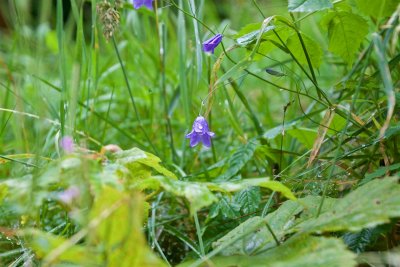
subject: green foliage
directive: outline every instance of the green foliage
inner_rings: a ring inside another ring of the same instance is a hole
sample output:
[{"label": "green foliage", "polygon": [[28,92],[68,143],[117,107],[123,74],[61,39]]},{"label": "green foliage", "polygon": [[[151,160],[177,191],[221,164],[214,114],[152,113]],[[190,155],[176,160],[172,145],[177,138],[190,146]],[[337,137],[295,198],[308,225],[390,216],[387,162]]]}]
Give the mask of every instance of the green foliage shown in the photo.
[{"label": "green foliage", "polygon": [[[311,62],[314,67],[318,68],[321,62],[322,51],[319,45],[313,40],[309,37],[303,34],[294,34],[289,37],[287,41],[287,47],[293,54],[298,61],[303,64],[307,64],[307,58],[304,51],[307,51],[309,57]],[[306,50],[303,49],[303,48],[302,41],[304,46]],[[300,37],[303,38],[301,43]]]},{"label": "green foliage", "polygon": [[369,0],[371,1],[356,0],[357,5],[360,10],[365,14],[369,16],[371,16],[375,18],[379,18],[383,17],[390,16],[396,8],[398,4],[398,1],[394,0]]},{"label": "green foliage", "polygon": [[228,180],[233,176],[237,174],[245,165],[248,161],[252,159],[254,152],[257,147],[257,144],[252,142],[248,142],[248,143],[238,148],[232,155],[229,159],[227,164],[228,168],[222,175],[218,176],[217,180],[222,181]]},{"label": "green foliage", "polygon": [[288,5],[288,10],[291,12],[308,12],[317,11],[325,9],[332,8],[333,6],[330,0],[289,0]]},{"label": "green foliage", "polygon": [[323,26],[327,29],[329,41],[329,51],[341,57],[345,61],[350,65],[354,60],[356,53],[359,49],[361,43],[368,32],[368,26],[367,21],[360,16],[356,14],[350,12],[344,11],[336,11],[334,12],[330,12],[325,15],[322,22]]},{"label": "green foliage", "polygon": [[[213,258],[212,261],[216,266],[236,266],[240,267],[261,266],[294,266],[309,266],[310,262],[315,266],[335,266],[339,267],[346,266],[356,266],[355,255],[347,250],[344,244],[340,240],[333,238],[316,237],[306,236],[298,236],[290,239],[282,245],[274,248],[264,253],[254,256],[240,256],[218,257]],[[191,266],[192,262],[187,262],[187,263],[179,265],[180,267],[187,266]],[[205,264],[195,266],[208,266],[206,262]]]},{"label": "green foliage", "polygon": [[380,180],[375,180],[360,187],[347,195],[343,198],[336,201],[331,208],[320,214],[318,218],[311,218],[295,226],[297,230],[305,232],[327,232],[348,230],[357,231],[367,227],[372,227],[387,222],[391,218],[400,216],[400,211],[398,207],[400,204],[400,186],[398,183],[398,177],[387,178]]},{"label": "green foliage", "polygon": [[[206,1],[152,1],[153,9],[133,7],[131,0],[74,1],[27,0],[23,1],[0,1],[0,235],[0,266],[202,266],[323,266],[390,265],[390,260],[399,255],[398,221],[400,217],[399,154],[400,53],[398,1],[324,0],[291,0],[277,4],[270,1]],[[210,131],[215,132],[210,149],[201,144],[192,148],[185,136],[191,129],[194,116],[205,116]],[[218,33],[224,37],[213,53],[204,53],[201,43]],[[65,145],[65,136],[74,143]]]}]

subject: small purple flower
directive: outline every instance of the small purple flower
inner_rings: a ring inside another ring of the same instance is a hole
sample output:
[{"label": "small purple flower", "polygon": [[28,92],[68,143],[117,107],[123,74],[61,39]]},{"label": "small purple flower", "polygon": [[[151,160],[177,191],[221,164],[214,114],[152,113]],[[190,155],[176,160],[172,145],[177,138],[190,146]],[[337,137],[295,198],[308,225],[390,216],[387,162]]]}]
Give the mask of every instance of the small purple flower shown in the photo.
[{"label": "small purple flower", "polygon": [[66,152],[68,153],[72,153],[74,150],[74,142],[71,136],[65,136],[61,139],[60,144],[61,148]]},{"label": "small purple flower", "polygon": [[218,33],[213,37],[209,39],[204,42],[203,43],[203,49],[205,52],[209,52],[214,53],[214,50],[220,43],[222,41],[223,35]]},{"label": "small purple flower", "polygon": [[59,200],[68,205],[70,205],[73,201],[73,200],[78,198],[80,195],[80,191],[78,187],[76,186],[72,186],[70,187],[64,191],[59,193],[58,196]]},{"label": "small purple flower", "polygon": [[188,134],[187,133],[186,138],[190,138],[190,146],[192,147],[196,146],[199,142],[202,142],[206,147],[210,147],[211,145],[211,137],[215,137],[215,133],[209,131],[208,123],[207,123],[206,119],[202,116],[198,116],[195,120],[192,127],[192,131]]},{"label": "small purple flower", "polygon": [[141,6],[145,6],[150,10],[154,9],[153,8],[152,2],[155,0],[133,0],[133,5],[135,9],[139,9]]}]

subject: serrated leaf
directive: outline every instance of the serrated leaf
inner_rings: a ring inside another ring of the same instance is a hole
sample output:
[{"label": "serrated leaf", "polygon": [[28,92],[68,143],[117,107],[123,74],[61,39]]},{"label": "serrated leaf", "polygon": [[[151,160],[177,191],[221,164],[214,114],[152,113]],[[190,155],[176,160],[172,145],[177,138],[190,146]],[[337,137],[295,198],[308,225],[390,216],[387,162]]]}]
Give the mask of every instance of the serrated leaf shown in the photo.
[{"label": "serrated leaf", "polygon": [[210,218],[214,218],[218,216],[219,214],[224,218],[232,219],[236,218],[240,216],[240,205],[227,196],[222,196],[219,201],[210,208],[209,217]]},{"label": "serrated leaf", "polygon": [[323,19],[322,24],[327,27],[328,32],[329,44],[328,49],[333,53],[339,56],[346,62],[350,65],[353,61],[356,53],[360,47],[361,43],[368,32],[368,26],[367,21],[360,16],[356,14],[350,12],[342,11],[336,12],[331,12],[325,15]]},{"label": "serrated leaf", "polygon": [[[311,265],[317,267],[349,267],[356,266],[356,255],[346,249],[346,247],[341,240],[335,238],[331,238],[307,236],[302,235],[291,238],[280,246],[271,249],[261,254],[249,256],[243,256],[215,257],[204,263],[198,266],[208,266],[210,261],[214,266],[223,267],[233,266],[238,267],[252,267],[256,266],[271,267],[307,267]],[[194,262],[187,262],[178,266],[181,267],[189,266]]]},{"label": "serrated leaf", "polygon": [[222,175],[218,176],[216,180],[219,181],[224,181],[229,179],[240,171],[248,161],[252,159],[255,150],[257,146],[256,144],[252,142],[248,142],[248,143],[244,145],[235,151],[229,159],[227,163],[228,167],[228,169]]},{"label": "serrated leaf", "polygon": [[255,212],[258,210],[261,199],[260,189],[257,187],[251,187],[244,189],[236,194],[235,199],[236,203],[240,204],[240,209],[243,214],[250,214]]},{"label": "serrated leaf", "polygon": [[317,233],[322,232],[345,231],[343,230],[355,231],[385,223],[390,221],[390,218],[400,217],[400,186],[398,183],[398,177],[388,177],[386,178],[372,181],[356,189],[341,199],[336,200],[335,204],[329,209],[324,212],[317,218],[314,217],[299,224],[295,227],[297,231]]},{"label": "serrated leaf", "polygon": [[330,1],[331,0],[289,0],[288,4],[288,8],[289,12],[310,12],[322,10],[334,7]]},{"label": "serrated leaf", "polygon": [[366,247],[373,242],[375,236],[374,235],[373,229],[369,228],[365,229],[364,229],[359,232],[355,233],[349,232],[343,235],[342,237],[346,245],[353,251],[357,253],[359,253],[364,252]]},{"label": "serrated leaf", "polygon": [[[322,51],[321,47],[317,44],[314,40],[302,33],[301,32],[301,36],[303,40],[305,48],[307,52],[313,67],[319,67],[320,63],[321,63]],[[287,41],[287,46],[294,56],[299,62],[303,64],[307,64],[308,62],[300,40],[298,35],[294,34],[289,37]]]}]

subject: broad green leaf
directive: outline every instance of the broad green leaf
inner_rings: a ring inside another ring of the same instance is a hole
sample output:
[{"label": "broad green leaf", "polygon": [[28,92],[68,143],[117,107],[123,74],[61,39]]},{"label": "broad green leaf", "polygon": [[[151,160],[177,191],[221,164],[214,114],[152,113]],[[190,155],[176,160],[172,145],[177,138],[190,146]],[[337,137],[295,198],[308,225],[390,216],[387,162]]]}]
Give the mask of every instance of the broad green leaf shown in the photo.
[{"label": "broad green leaf", "polygon": [[235,151],[230,157],[227,163],[228,165],[228,169],[222,175],[218,176],[216,180],[219,181],[224,181],[228,180],[242,169],[248,161],[252,159],[255,150],[257,146],[256,144],[252,142],[248,142],[248,143],[244,145]]},{"label": "broad green leaf", "polygon": [[304,208],[300,203],[293,201],[286,201],[279,209],[274,212],[269,214],[264,218],[256,216],[247,220],[231,231],[225,236],[214,243],[213,244],[214,249],[223,247],[221,254],[224,255],[237,255],[235,254],[249,255],[261,249],[265,249],[270,247],[277,246],[271,233],[265,224],[268,223],[276,237],[280,240],[284,237],[286,231],[293,225],[296,215],[300,213]]},{"label": "broad green leaf", "polygon": [[315,216],[295,226],[296,231],[315,233],[316,232],[328,232],[349,230],[350,231],[358,231],[362,229],[389,222],[391,218],[400,217],[400,186],[398,183],[398,177],[389,177],[372,181],[356,189],[341,199],[336,200],[334,204],[317,218]]},{"label": "broad green leaf", "polygon": [[158,190],[160,187],[169,192],[177,196],[184,197],[190,202],[191,212],[193,213],[202,208],[210,205],[218,200],[212,191],[225,192],[236,192],[251,187],[258,186],[279,192],[288,199],[296,199],[291,190],[281,183],[276,181],[271,181],[267,178],[262,178],[246,179],[234,182],[224,182],[216,183],[180,181],[161,176],[157,176],[138,181],[132,185],[142,190],[147,189],[151,189]]},{"label": "broad green leaf", "polygon": [[[313,40],[309,37],[301,33],[301,36],[303,40],[305,49],[306,49],[308,55],[310,60],[313,67],[319,67],[320,63],[321,63],[322,51],[321,47]],[[307,64],[307,59],[302,45],[298,35],[294,34],[289,37],[287,41],[287,46],[297,60],[301,63],[306,65]]]},{"label": "broad green leaf", "polygon": [[[249,33],[243,35],[236,39],[236,43],[240,46],[245,46],[256,41],[259,35],[260,35],[261,27],[262,24],[261,23],[259,29],[253,31]],[[263,34],[276,28],[274,27],[276,26],[268,26],[264,28],[263,33]]]},{"label": "broad green leaf", "polygon": [[288,3],[288,8],[289,12],[310,12],[322,10],[330,8],[334,7],[333,6],[330,0],[289,0]]},{"label": "broad green leaf", "polygon": [[128,167],[132,171],[134,175],[145,178],[149,176],[149,169],[144,167],[145,166],[150,168],[161,174],[165,175],[165,176],[173,179],[177,179],[174,173],[173,173],[161,165],[161,161],[159,158],[152,154],[135,147],[131,149],[115,153],[114,155],[117,164],[120,164]]},{"label": "broad green leaf", "polygon": [[317,137],[317,132],[315,129],[311,129],[300,127],[302,128],[295,128],[287,130],[286,133],[296,139],[307,148],[310,149],[313,147],[314,142]]},{"label": "broad green leaf", "polygon": [[[219,256],[212,258],[206,264],[199,260],[195,263],[201,263],[197,266],[209,266],[209,262],[218,267],[229,267],[231,266],[240,267],[306,267],[310,266],[317,267],[349,267],[356,266],[356,255],[346,249],[345,245],[341,240],[334,238],[317,237],[302,235],[291,238],[280,246],[271,249],[261,254],[248,256],[238,255],[240,256],[228,256],[230,257]],[[182,263],[179,267],[190,266],[194,261]]]},{"label": "broad green leaf", "polygon": [[209,183],[205,183],[211,191],[230,192],[235,192],[253,186],[257,186],[269,189],[280,193],[287,198],[292,200],[296,200],[296,198],[289,188],[277,181],[270,181],[269,178],[247,178],[242,180],[231,182]]},{"label": "broad green leaf", "polygon": [[136,186],[143,190],[147,187],[153,189],[163,188],[164,190],[173,194],[176,196],[185,197],[190,203],[190,209],[192,214],[202,208],[210,205],[218,200],[211,191],[206,183],[196,182],[189,182],[176,180],[165,177],[159,176],[155,176],[136,183]]},{"label": "broad green leaf", "polygon": [[259,187],[249,187],[242,190],[236,194],[235,199],[236,203],[238,203],[241,208],[240,209],[243,215],[244,214],[251,214],[257,211],[259,207],[261,199],[261,196]]},{"label": "broad green leaf", "polygon": [[361,0],[356,0],[357,5],[360,10],[365,14],[369,16],[371,16],[375,18],[379,18],[389,16],[395,11],[397,6],[400,2],[397,0],[367,0],[369,1]]},{"label": "broad green leaf", "polygon": [[[70,245],[63,250],[59,249],[67,244],[68,244],[69,240],[63,237],[55,235],[35,229],[27,229],[22,232],[24,236],[28,237],[28,245],[35,253],[38,258],[44,259],[48,256],[55,252],[56,250],[60,250],[56,256],[51,258],[52,266],[56,264],[73,264],[76,266],[93,266],[99,263],[100,257],[93,252],[88,246],[84,246],[75,244]],[[48,257],[47,260],[51,260]]]},{"label": "broad green leaf", "polygon": [[[276,137],[281,135],[283,130],[283,126],[281,125],[279,125],[269,130],[263,134],[263,137],[269,140],[272,140],[276,138]],[[291,121],[293,122],[285,123],[285,131],[286,131],[293,128],[298,122],[299,121]]]},{"label": "broad green leaf", "polygon": [[346,119],[336,113],[335,113],[327,131],[328,136],[329,135],[334,135],[338,133],[336,132],[339,132],[345,127],[346,123]]},{"label": "broad green leaf", "polygon": [[292,27],[289,26],[285,23],[288,23],[278,16],[274,21],[274,25],[275,27],[274,31],[269,31],[264,34],[257,52],[263,55],[268,55],[272,51],[278,48],[287,54],[288,52],[284,45],[289,37],[295,32]]},{"label": "broad green leaf", "polygon": [[386,173],[390,171],[399,170],[400,168],[400,163],[397,163],[389,166],[381,167],[377,169],[373,172],[371,173],[367,173],[364,178],[360,181],[360,185],[366,184],[367,183],[376,178],[382,177],[385,176]]},{"label": "broad green leaf", "polygon": [[331,12],[325,15],[323,19],[322,23],[326,28],[328,32],[329,44],[328,49],[333,53],[339,56],[346,62],[350,65],[353,61],[356,54],[364,38],[368,32],[368,25],[366,21],[360,16],[356,14],[344,11],[337,12]]},{"label": "broad green leaf", "polygon": [[122,192],[110,187],[104,187],[102,193],[96,196],[90,215],[91,223],[95,229],[89,233],[89,242],[101,248],[101,255],[107,259],[107,265],[112,266],[124,266],[128,267],[133,266],[165,266],[151,251],[147,246],[145,238],[142,232],[143,217],[144,213],[144,202],[142,197],[136,191],[130,194]]}]

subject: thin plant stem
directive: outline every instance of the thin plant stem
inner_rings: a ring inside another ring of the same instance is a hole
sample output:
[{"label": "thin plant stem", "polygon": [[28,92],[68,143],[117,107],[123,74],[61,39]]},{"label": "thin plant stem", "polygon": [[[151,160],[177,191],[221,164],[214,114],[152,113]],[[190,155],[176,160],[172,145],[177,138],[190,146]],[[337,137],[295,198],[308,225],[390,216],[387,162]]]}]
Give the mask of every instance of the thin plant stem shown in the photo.
[{"label": "thin plant stem", "polygon": [[127,75],[126,70],[120,55],[115,39],[114,35],[112,39],[114,47],[114,48],[116,52],[123,74],[127,88],[130,97],[131,103],[135,113],[136,119],[138,123],[140,129],[144,135],[146,139],[152,148],[155,154],[157,155],[159,154],[157,150],[153,144],[142,124],[140,117],[132,92],[129,81]]},{"label": "thin plant stem", "polygon": [[198,239],[200,251],[201,254],[204,258],[205,252],[202,236],[200,224],[198,218],[197,213],[196,211],[193,215],[195,223],[196,231]]}]

